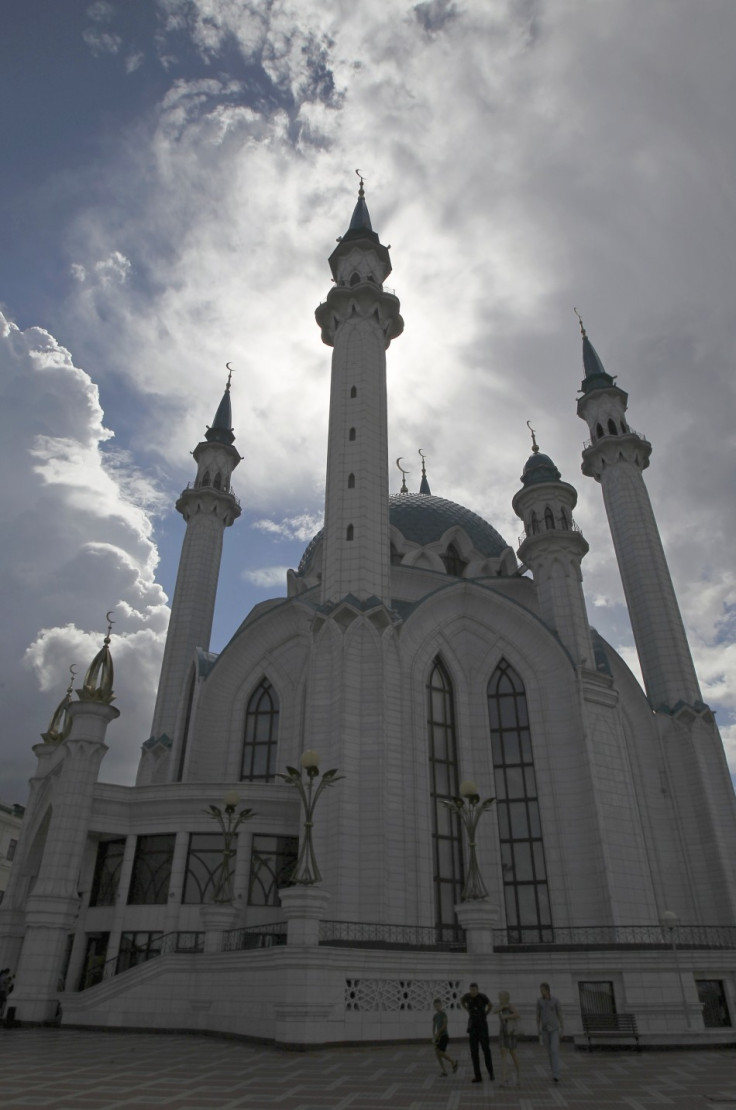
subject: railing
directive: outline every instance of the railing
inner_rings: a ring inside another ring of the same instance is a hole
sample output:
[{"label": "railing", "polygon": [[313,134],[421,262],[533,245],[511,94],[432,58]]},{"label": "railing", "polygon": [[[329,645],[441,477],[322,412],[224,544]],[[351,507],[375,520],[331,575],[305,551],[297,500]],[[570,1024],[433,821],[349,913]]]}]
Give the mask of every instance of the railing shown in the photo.
[{"label": "railing", "polygon": [[149,934],[149,939],[143,944],[122,948],[117,955],[103,962],[91,962],[82,974],[79,990],[85,990],[161,955],[170,953],[189,954],[198,954],[204,951],[204,932],[187,932],[178,931],[165,934]]},{"label": "railing", "polygon": [[616,949],[671,948],[674,944],[679,949],[736,949],[736,926],[714,926],[679,925],[671,929],[654,924],[639,926],[603,926],[526,929],[497,929],[493,931],[494,949],[544,950],[577,949]]},{"label": "railing", "polygon": [[192,484],[192,482],[188,482],[184,490],[195,489],[205,489],[231,496],[238,506],[241,507],[241,503],[239,499],[236,495],[232,486],[227,488],[214,486],[211,482],[209,483]]},{"label": "railing", "polygon": [[621,438],[625,436],[632,435],[645,442],[649,442],[644,434],[638,432],[629,427],[626,432],[619,432],[613,433],[604,429],[603,435],[599,436],[595,439],[590,439],[583,442],[583,450],[586,450],[595,445],[603,439],[608,439]]},{"label": "railing", "polygon": [[414,950],[465,951],[465,940],[462,930],[449,927],[428,927],[340,921],[321,921],[319,929],[319,945],[325,945],[358,948]]},{"label": "railing", "polygon": [[553,531],[563,533],[567,531],[576,533],[582,536],[582,530],[578,524],[572,519],[565,517],[559,517],[554,529],[548,529],[543,519],[538,521],[538,525],[536,530],[522,532],[518,538],[518,546],[521,546],[530,536],[543,535],[549,531]]},{"label": "railing", "polygon": [[281,922],[275,923],[246,927],[225,933],[223,943],[223,951],[238,951],[265,948],[287,944],[287,922]]}]

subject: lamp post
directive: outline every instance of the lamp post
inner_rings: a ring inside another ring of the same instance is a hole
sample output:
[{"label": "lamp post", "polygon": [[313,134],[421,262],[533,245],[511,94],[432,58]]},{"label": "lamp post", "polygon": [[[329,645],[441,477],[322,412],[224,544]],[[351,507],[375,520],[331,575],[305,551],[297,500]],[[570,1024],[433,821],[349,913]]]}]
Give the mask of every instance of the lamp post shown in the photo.
[{"label": "lamp post", "polygon": [[231,861],[236,852],[233,844],[238,828],[253,815],[253,809],[243,809],[236,815],[236,811],[240,798],[237,792],[231,791],[224,796],[222,807],[212,804],[205,811],[220,827],[223,840],[223,848],[222,859],[213,876],[213,903],[225,904],[232,902],[233,896]]},{"label": "lamp post", "polygon": [[[338,776],[337,769],[332,769],[323,773],[321,780],[315,790],[315,781],[319,774],[319,755],[311,749],[304,752],[300,759],[300,768],[287,767],[287,773],[277,772],[277,776],[296,789],[299,793],[304,810],[304,831],[297,862],[289,880],[294,885],[311,885],[321,882],[321,876],[317,864],[312,840],[313,816],[317,802],[324,788],[332,785],[345,776]],[[306,787],[302,774],[302,769],[307,773]]]},{"label": "lamp post", "polygon": [[690,1029],[690,1020],[685,991],[680,965],[679,956],[676,941],[676,931],[679,925],[679,919],[676,913],[670,910],[665,910],[660,917],[660,923],[662,927],[668,931],[673,952],[677,976],[680,988],[684,1019],[686,1029]]},{"label": "lamp post", "polygon": [[464,780],[459,787],[459,797],[454,796],[450,799],[439,799],[442,804],[461,818],[466,830],[468,841],[468,868],[465,882],[461,895],[461,902],[486,900],[489,895],[482,878],[477,860],[475,834],[481,815],[495,802],[495,798],[488,798],[481,802],[478,788],[473,780]]}]

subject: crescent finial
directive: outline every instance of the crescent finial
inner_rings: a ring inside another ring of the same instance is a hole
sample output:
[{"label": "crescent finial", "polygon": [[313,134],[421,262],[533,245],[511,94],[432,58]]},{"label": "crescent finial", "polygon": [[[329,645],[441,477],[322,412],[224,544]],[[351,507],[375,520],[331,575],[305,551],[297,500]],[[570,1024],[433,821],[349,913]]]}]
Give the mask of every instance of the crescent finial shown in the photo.
[{"label": "crescent finial", "polygon": [[228,379],[226,385],[226,389],[229,390],[231,385],[231,378],[234,371],[229,361],[225,365],[229,372],[228,375]]},{"label": "crescent finial", "polygon": [[404,469],[401,465],[401,461],[403,457],[398,457],[396,460],[396,464],[398,468],[402,474],[402,483],[400,491],[402,493],[408,493],[408,489],[406,485],[406,475],[410,473],[410,471]]},{"label": "crescent finial", "polygon": [[527,427],[528,427],[532,437],[532,445],[533,453],[537,453],[539,450],[536,440],[535,434],[535,430],[533,429],[529,420],[526,420]]},{"label": "crescent finial", "polygon": [[586,339],[586,331],[583,322],[582,318],[576,307],[574,307],[574,312],[578,318],[582,337]]},{"label": "crescent finial", "polygon": [[76,664],[69,665],[70,679],[69,684],[67,690],[67,695],[71,696],[75,679],[76,671]]},{"label": "crescent finial", "polygon": [[115,611],[111,610],[106,613],[106,619],[108,623],[106,642],[109,642],[109,639],[111,632],[112,625],[116,622],[112,620],[111,614]]},{"label": "crescent finial", "polygon": [[364,178],[359,169],[356,169],[355,172],[358,177],[360,182],[359,191],[359,197],[364,197]]}]

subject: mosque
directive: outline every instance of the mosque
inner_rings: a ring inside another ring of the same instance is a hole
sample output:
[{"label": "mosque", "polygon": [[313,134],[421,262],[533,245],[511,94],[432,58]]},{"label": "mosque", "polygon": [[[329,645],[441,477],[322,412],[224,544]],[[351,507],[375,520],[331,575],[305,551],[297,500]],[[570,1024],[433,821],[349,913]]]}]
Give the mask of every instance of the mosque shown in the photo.
[{"label": "mosque", "polygon": [[511,502],[524,530],[516,553],[481,516],[432,492],[425,472],[419,491],[389,496],[385,351],[404,329],[398,298],[383,285],[391,270],[389,252],[372,228],[362,184],[350,224],[328,259],[333,281],[315,316],[325,345],[333,347],[324,524],[287,578],[287,596],[257,604],[219,655],[209,649],[224,532],[241,514],[230,480],[240,460],[232,427],[229,385],[194,456],[197,472],[176,503],[185,531],[151,735],[143,744],[135,787],[101,781],[107,727],[116,717],[109,632],[75,695],[70,687],[42,737],[12,874],[0,912],[0,965],[15,968],[14,1020],[80,1026],[218,1031],[291,1046],[427,1038],[434,997],[443,998],[454,1036],[465,1031],[458,999],[473,979],[489,994],[508,989],[531,1033],[538,982],[549,979],[564,1008],[566,1032],[578,1037],[589,1014],[634,1015],[642,1044],[729,1042],[736,1006],[736,804],[716,721],[701,694],[644,478],[653,445],[628,425],[627,394],[605,368],[581,325],[583,374],[576,410],[588,429],[581,470],[601,487],[646,689],[589,623],[580,570],[589,545],[573,515],[577,492],[535,443]]}]

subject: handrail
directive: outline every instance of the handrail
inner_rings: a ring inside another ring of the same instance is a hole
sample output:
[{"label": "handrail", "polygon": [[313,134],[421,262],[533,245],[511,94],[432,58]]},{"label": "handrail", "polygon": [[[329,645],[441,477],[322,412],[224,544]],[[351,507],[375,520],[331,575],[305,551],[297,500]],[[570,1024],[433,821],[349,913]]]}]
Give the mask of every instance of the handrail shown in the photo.
[{"label": "handrail", "polygon": [[439,927],[324,920],[319,923],[319,944],[349,947],[411,949],[465,951],[465,940],[463,930],[458,927],[443,926]]},{"label": "handrail", "polygon": [[629,427],[626,432],[620,432],[612,433],[605,429],[603,435],[584,441],[583,446],[584,451],[596,445],[605,439],[620,439],[630,435],[634,436],[644,442],[649,442],[645,435]]},{"label": "handrail", "polygon": [[550,530],[544,525],[542,520],[538,521],[539,528],[535,531],[530,531],[526,530],[519,535],[518,540],[518,546],[520,546],[529,538],[540,535],[544,535],[548,532],[554,532],[563,534],[566,532],[573,532],[583,536],[582,529],[574,520],[559,516],[558,520],[565,523],[560,526]]},{"label": "handrail", "polygon": [[[78,990],[82,991],[134,968],[158,956],[171,953],[188,954],[198,954],[204,952],[204,931],[174,931],[156,936],[156,930],[151,930],[151,937],[145,946],[135,946],[129,950],[119,950],[117,955],[101,963],[92,962],[84,971]],[[127,957],[132,957],[126,966],[121,966]]]}]

